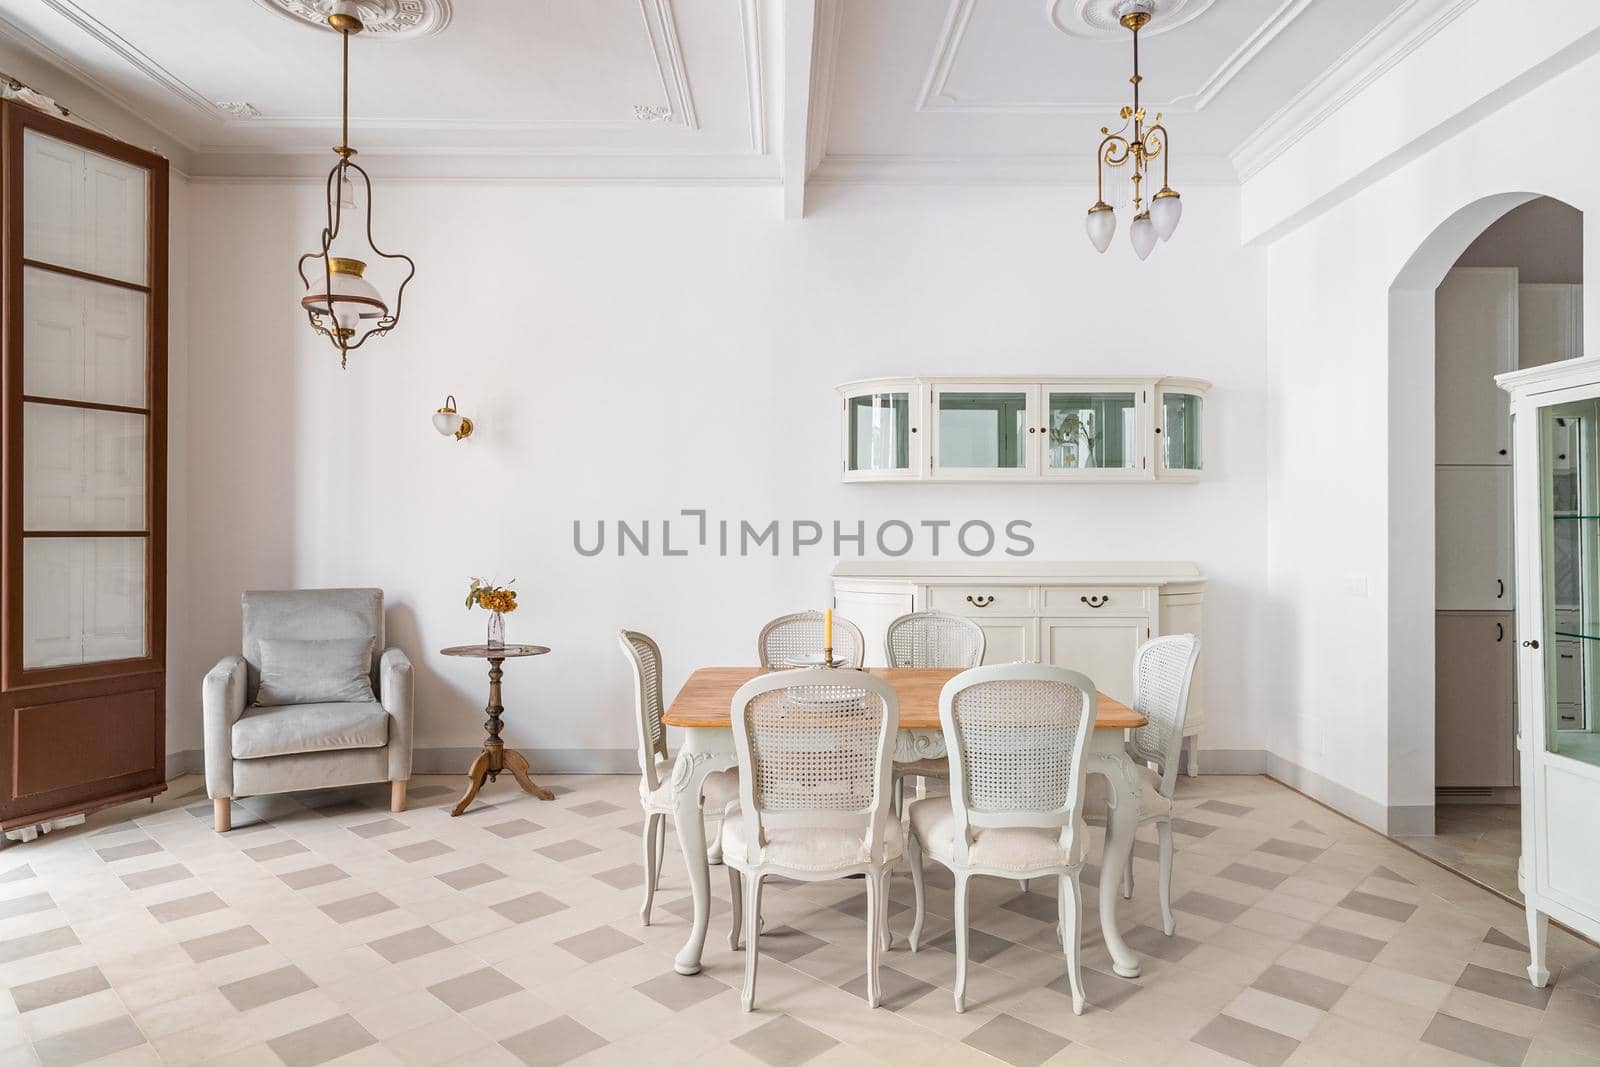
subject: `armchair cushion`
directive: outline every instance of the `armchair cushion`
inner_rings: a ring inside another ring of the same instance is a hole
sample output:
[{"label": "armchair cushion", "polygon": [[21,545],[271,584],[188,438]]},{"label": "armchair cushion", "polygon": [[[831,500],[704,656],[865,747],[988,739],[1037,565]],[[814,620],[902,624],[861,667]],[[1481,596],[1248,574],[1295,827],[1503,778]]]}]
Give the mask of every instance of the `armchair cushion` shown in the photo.
[{"label": "armchair cushion", "polygon": [[266,638],[259,641],[260,682],[255,703],[261,707],[323,703],[374,702],[370,673],[375,637],[368,636],[317,640]]},{"label": "armchair cushion", "polygon": [[311,752],[385,747],[389,740],[389,715],[379,702],[330,702],[267,707],[252,706],[232,725],[232,756],[239,761]]}]

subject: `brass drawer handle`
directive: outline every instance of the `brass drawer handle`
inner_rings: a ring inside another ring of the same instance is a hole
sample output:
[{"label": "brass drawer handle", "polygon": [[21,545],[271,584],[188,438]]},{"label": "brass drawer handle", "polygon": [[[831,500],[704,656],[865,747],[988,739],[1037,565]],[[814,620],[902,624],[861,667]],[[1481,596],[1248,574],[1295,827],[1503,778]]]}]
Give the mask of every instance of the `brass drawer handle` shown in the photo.
[{"label": "brass drawer handle", "polygon": [[1079,600],[1093,609],[1097,609],[1109,602],[1109,595],[1096,595],[1092,596],[1081,596]]},{"label": "brass drawer handle", "polygon": [[967,595],[965,598],[968,603],[980,608],[985,608],[994,602],[994,596],[990,596],[980,595],[975,598],[973,595]]}]

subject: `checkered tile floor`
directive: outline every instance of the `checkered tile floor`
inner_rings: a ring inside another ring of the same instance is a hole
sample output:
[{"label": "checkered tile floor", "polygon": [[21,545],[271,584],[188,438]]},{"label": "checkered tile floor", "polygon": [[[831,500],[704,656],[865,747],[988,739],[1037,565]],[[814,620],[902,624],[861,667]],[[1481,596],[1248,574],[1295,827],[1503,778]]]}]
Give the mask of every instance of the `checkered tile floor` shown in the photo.
[{"label": "checkered tile floor", "polygon": [[1600,950],[1553,930],[1550,988],[1529,987],[1520,910],[1262,777],[1181,779],[1175,888],[1178,935],[1159,932],[1154,838],[1137,844],[1137,891],[1121,915],[1146,970],[1136,982],[1113,978],[1090,894],[1084,945],[1090,1009],[1073,1017],[1054,932],[1053,886],[981,880],[974,889],[969,1011],[953,1013],[949,877],[930,865],[929,946],[908,952],[910,879],[897,876],[893,922],[899,939],[884,961],[885,1008],[866,1009],[862,883],[770,885],[756,1013],[738,1011],[741,956],[727,949],[726,877],[712,870],[717,898],[703,974],[687,979],[671,971],[690,913],[682,864],[671,844],[653,926],[641,927],[637,913],[642,876],[635,780],[619,777],[552,778],[558,800],[542,804],[502,780],[463,818],[448,818],[458,779],[414,779],[412,811],[389,815],[386,787],[246,801],[235,807],[235,830],[215,836],[199,780],[181,779],[161,801],[101,812],[87,826],[0,851],[0,1063],[239,1064],[401,1063],[645,1065],[963,1063],[1600,1064]]}]

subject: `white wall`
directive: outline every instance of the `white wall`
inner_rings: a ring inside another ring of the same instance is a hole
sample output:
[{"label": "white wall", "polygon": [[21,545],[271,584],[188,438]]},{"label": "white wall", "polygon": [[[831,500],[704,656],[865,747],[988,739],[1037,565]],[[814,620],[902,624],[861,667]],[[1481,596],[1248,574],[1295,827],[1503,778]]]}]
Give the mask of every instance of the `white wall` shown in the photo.
[{"label": "white wall", "polygon": [[[187,433],[189,612],[173,620],[173,641],[193,652],[170,682],[194,700],[184,749],[199,748],[199,678],[215,658],[237,651],[241,589],[367,583],[387,590],[392,636],[417,662],[418,749],[469,749],[481,740],[483,664],[438,657],[440,646],[481,640],[484,618],[461,607],[468,575],[517,576],[522,608],[509,619],[510,638],[551,644],[552,656],[507,665],[508,740],[548,766],[630,766],[633,740],[626,670],[614,638],[619,625],[656,633],[665,649],[670,690],[696,665],[749,662],[758,625],[774,613],[825,603],[832,555],[737,558],[580,558],[571,547],[572,520],[664,518],[695,506],[732,520],[1030,519],[1041,559],[1195,559],[1207,573],[1208,749],[1249,750],[1258,768],[1268,708],[1257,667],[1266,643],[1263,252],[1241,250],[1233,190],[1186,189],[1183,231],[1140,265],[1120,238],[1112,254],[1096,256],[1081,232],[1086,190],[815,188],[805,221],[781,221],[773,189],[402,183],[379,188],[378,239],[419,261],[398,331],[354,353],[347,372],[298,315],[295,263],[321,226],[318,185],[197,182],[192,188],[191,358]],[[1211,379],[1207,479],[1195,486],[846,486],[837,481],[837,382],[879,374],[1080,373],[1167,372]],[[428,419],[449,391],[478,428],[466,444],[438,437]]]}]

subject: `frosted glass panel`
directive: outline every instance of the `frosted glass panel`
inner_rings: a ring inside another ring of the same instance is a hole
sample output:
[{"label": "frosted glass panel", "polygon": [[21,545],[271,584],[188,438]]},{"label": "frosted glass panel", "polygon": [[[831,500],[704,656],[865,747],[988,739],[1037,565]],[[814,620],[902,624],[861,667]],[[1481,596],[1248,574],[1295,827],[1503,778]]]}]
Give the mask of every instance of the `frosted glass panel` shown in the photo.
[{"label": "frosted glass panel", "polygon": [[23,516],[24,530],[144,530],[146,526],[146,448],[149,420],[143,415],[31,403],[24,405]]},{"label": "frosted glass panel", "polygon": [[1012,469],[1026,466],[1027,458],[1024,443],[1026,428],[1027,394],[1019,392],[963,392],[943,391],[938,396],[938,458],[940,467],[948,469]]},{"label": "frosted glass panel", "polygon": [[146,351],[148,297],[145,293],[29,267],[24,269],[24,379],[24,394],[137,407],[146,407]]},{"label": "frosted glass panel", "polygon": [[29,669],[135,658],[147,655],[145,556],[146,541],[142,538],[31,538],[24,541],[24,572],[23,667]]},{"label": "frosted glass panel", "polygon": [[24,192],[23,253],[26,258],[141,284],[146,282],[149,172],[29,129],[24,131]]},{"label": "frosted glass panel", "polygon": [[1173,392],[1163,394],[1162,429],[1163,466],[1170,470],[1200,470],[1202,465],[1200,430],[1202,399],[1199,395]]},{"label": "frosted glass panel", "polygon": [[1047,463],[1050,469],[1132,468],[1138,465],[1139,452],[1138,439],[1137,395],[1132,392],[1050,392],[1048,399],[1049,434]]},{"label": "frosted glass panel", "polygon": [[891,392],[849,397],[848,403],[849,469],[879,471],[910,470],[910,395],[905,392]]}]

